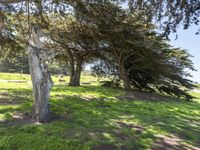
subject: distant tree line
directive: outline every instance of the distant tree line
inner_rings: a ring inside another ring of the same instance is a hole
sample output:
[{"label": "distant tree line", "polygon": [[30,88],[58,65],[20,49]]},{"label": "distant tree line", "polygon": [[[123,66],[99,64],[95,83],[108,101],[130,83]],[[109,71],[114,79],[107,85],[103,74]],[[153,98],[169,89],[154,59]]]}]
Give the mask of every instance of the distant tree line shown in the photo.
[{"label": "distant tree line", "polygon": [[0,72],[4,72],[19,73],[24,73],[28,74],[29,72],[29,68],[28,61],[27,57],[19,57],[21,58],[16,58],[16,59],[12,61],[8,59],[3,59],[5,60],[0,61]]}]

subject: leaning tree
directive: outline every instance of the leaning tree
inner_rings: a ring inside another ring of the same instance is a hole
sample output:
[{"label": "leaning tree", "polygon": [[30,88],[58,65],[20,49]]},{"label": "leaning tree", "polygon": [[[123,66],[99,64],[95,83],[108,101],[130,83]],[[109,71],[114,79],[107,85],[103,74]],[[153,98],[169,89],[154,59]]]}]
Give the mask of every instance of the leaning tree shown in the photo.
[{"label": "leaning tree", "polygon": [[[134,13],[129,14],[124,10],[111,3],[108,3],[105,5],[90,4],[90,7],[86,7],[80,10],[79,14],[83,19],[97,27],[98,33],[99,43],[103,43],[105,48],[101,49],[104,53],[108,54],[110,61],[114,61],[117,66],[118,73],[123,82],[124,88],[128,90],[132,86],[136,87],[141,90],[156,91],[158,90],[165,93],[179,96],[183,96],[186,98],[191,98],[182,88],[184,87],[189,88],[193,87],[191,81],[185,78],[191,75],[184,71],[188,69],[194,70],[192,63],[190,59],[190,55],[184,50],[170,48],[165,39],[159,34],[155,33],[156,26],[149,22],[145,15]],[[99,47],[103,47],[100,44]]]}]

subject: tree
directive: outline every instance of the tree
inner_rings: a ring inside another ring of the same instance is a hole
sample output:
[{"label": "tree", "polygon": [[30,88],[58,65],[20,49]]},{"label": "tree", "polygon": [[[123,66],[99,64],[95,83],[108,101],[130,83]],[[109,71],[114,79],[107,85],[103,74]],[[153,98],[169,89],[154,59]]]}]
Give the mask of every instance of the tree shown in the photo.
[{"label": "tree", "polygon": [[95,57],[97,57],[97,51],[96,42],[98,42],[96,36],[96,28],[93,26],[86,23],[84,23],[78,20],[73,16],[64,16],[66,17],[54,15],[56,16],[51,15],[49,19],[50,20],[50,25],[51,29],[48,34],[50,35],[51,42],[46,45],[57,49],[62,49],[66,52],[66,56],[64,57],[60,57],[61,60],[64,61],[63,60],[69,64],[70,76],[70,80],[69,85],[72,86],[80,86],[80,77],[83,65],[85,63],[89,61]]},{"label": "tree", "polygon": [[[186,29],[192,24],[199,25],[200,17],[199,19],[200,11],[200,1],[198,0],[190,0],[192,1],[186,0],[178,0],[174,1],[168,0],[160,0],[156,1],[142,0],[128,0],[129,8],[131,12],[136,12],[140,14],[145,14],[148,18],[150,22],[155,21],[159,24],[161,29],[165,32],[162,35],[167,36],[172,32],[176,32],[176,29],[180,26],[178,25],[183,25],[183,28]],[[199,31],[196,32],[199,33]]]},{"label": "tree", "polygon": [[50,90],[53,84],[51,77],[46,64],[47,58],[48,60],[47,52],[43,51],[41,45],[41,43],[39,39],[39,31],[37,28],[37,26],[33,26],[32,29],[32,36],[30,39],[30,44],[28,47],[28,54],[29,64],[32,82],[34,95],[35,101],[34,99],[33,112],[33,118],[38,121],[41,122],[47,122],[50,120],[51,116],[49,108],[49,102]]},{"label": "tree", "polygon": [[17,56],[13,58],[12,59],[7,57],[8,58],[6,58],[1,61],[0,62],[0,72],[16,72],[21,73],[21,72],[25,73],[29,73],[28,59],[27,58],[25,55],[20,55],[22,56]]},{"label": "tree", "polygon": [[[86,8],[79,9],[79,17],[82,16],[82,21],[83,19],[92,24],[95,24],[98,29],[99,33],[98,32],[100,42],[98,43],[102,44],[97,46],[99,46],[103,45],[105,51],[111,55],[115,57],[116,63],[118,64],[118,68],[120,77],[123,81],[125,89],[130,89],[129,81],[128,72],[125,67],[125,62],[127,58],[132,56],[132,55],[137,52],[135,51],[135,47],[144,42],[145,37],[142,32],[146,32],[144,31],[149,29],[144,27],[146,25],[144,21],[142,22],[136,21],[140,18],[135,17],[135,18],[128,15],[126,15],[126,11],[121,9],[117,6],[111,3],[106,3],[108,4],[103,4],[100,6],[97,4],[87,4],[91,6]],[[86,14],[85,10],[87,8],[87,12]],[[84,11],[84,13],[82,12],[80,11]],[[140,49],[136,49],[137,51]],[[139,42],[139,44],[136,43]],[[133,48],[134,45],[134,50]]]},{"label": "tree", "polygon": [[[113,0],[113,2],[124,3],[128,5],[129,6],[129,10],[136,13],[145,14],[149,19],[149,21],[156,20],[160,23],[160,27],[164,29],[165,31],[165,35],[170,34],[171,31],[175,32],[178,26],[179,25],[183,23],[184,25],[184,29],[187,29],[191,24],[195,24],[198,25],[199,21],[200,1],[198,0],[193,1],[181,0],[174,1],[168,0],[148,1],[150,0]],[[85,0],[83,1],[79,0],[73,1],[75,0],[67,0],[59,1],[57,0],[52,2],[52,4],[56,4],[58,7],[58,9],[61,4],[72,4],[70,5],[75,6],[80,3],[83,7],[83,3],[92,2],[101,4],[111,2],[109,1],[91,1]],[[28,0],[0,0],[0,4],[6,5],[7,4],[17,3],[26,1]],[[46,1],[45,0],[41,1],[35,1],[37,0],[33,1],[37,4],[37,8],[42,12]],[[59,11],[62,13],[66,12],[66,10],[61,8]],[[30,3],[29,0],[28,3]]]},{"label": "tree", "polygon": [[[6,9],[2,12],[7,16],[3,18],[3,23],[4,21],[2,28],[7,28],[8,28],[8,32],[4,32],[4,30],[5,29],[1,30],[1,35],[3,35],[3,37],[9,37],[13,42],[14,43],[11,48],[10,44],[6,38],[6,42],[0,44],[4,48],[0,50],[7,52],[7,51],[14,52],[14,48],[13,50],[12,47],[22,46],[23,49],[27,48],[28,57],[33,88],[34,98],[33,115],[32,115],[35,120],[41,122],[46,122],[50,120],[49,99],[50,90],[52,86],[52,81],[49,72],[47,68],[46,62],[49,58],[48,54],[43,48],[42,50],[42,45],[40,39],[39,39],[41,35],[40,34],[39,23],[36,24],[38,25],[31,25],[29,21],[29,16],[25,19],[24,19],[27,15],[25,11],[24,12],[24,7],[20,8],[19,9],[16,4],[16,6],[13,11],[13,9],[9,9],[14,7],[13,6],[3,7]],[[20,23],[16,23],[16,21],[21,21],[19,17],[21,17],[22,15],[22,21],[24,21],[24,23],[22,27]],[[17,19],[13,20],[14,16],[16,16],[17,14]],[[24,28],[26,32],[21,32]],[[29,32],[30,32],[31,30],[31,34],[25,34]],[[7,27],[5,24],[6,22],[8,25]],[[38,13],[33,11],[32,13]],[[27,21],[28,18],[28,23],[23,20]],[[33,19],[32,21],[33,21],[37,19]]]},{"label": "tree", "polygon": [[[160,35],[155,32],[156,26],[148,22],[146,16],[141,16],[141,14],[137,14],[131,13],[131,15],[126,13],[126,12],[115,5],[106,3],[108,5],[100,5],[90,4],[90,7],[86,7],[87,11],[86,12],[84,7],[82,14],[80,11],[80,15],[83,14],[82,20],[83,19],[87,20],[86,21],[96,25],[98,32],[99,43],[103,43],[104,47],[104,53],[107,53],[109,59],[117,64],[117,68],[119,75],[123,82],[124,88],[128,90],[132,86],[136,87],[141,90],[154,91],[158,90],[169,94],[173,94],[179,96],[185,96],[185,98],[191,98],[185,91],[180,88],[181,87],[191,88],[193,86],[190,80],[184,78],[190,75],[183,70],[187,69],[185,68],[193,70],[192,63],[190,59],[190,55],[186,51],[177,49],[173,49],[169,46],[164,38]],[[172,53],[177,55],[168,55]],[[173,59],[173,63],[168,63],[172,61]]]}]

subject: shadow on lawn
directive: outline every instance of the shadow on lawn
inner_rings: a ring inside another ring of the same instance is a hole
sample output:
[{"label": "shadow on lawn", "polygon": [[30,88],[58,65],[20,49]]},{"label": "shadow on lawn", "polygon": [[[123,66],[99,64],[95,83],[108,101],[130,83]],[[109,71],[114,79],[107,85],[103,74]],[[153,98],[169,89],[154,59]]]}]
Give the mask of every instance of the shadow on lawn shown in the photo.
[{"label": "shadow on lawn", "polygon": [[15,111],[27,111],[29,112],[30,107],[32,104],[32,93],[31,89],[22,89],[5,88],[1,88],[0,91],[0,114],[7,114],[11,113]]},{"label": "shadow on lawn", "polygon": [[[20,147],[24,139],[29,139],[30,141],[25,140],[28,144],[22,145],[26,148],[40,145],[45,149],[67,149],[83,149],[104,150],[113,150],[117,149],[126,150],[149,149],[147,148],[158,149],[165,149],[169,148],[177,150],[180,149],[189,149],[193,150],[198,149],[200,130],[200,118],[199,113],[200,107],[199,103],[195,102],[175,101],[177,102],[158,102],[118,100],[114,97],[124,91],[93,86],[79,87],[74,88],[70,87],[55,86],[53,90],[53,94],[50,101],[51,109],[57,115],[51,123],[40,125],[36,125],[31,122],[23,124],[20,124],[5,128],[4,127],[0,128],[0,138],[11,141],[10,146],[17,145]],[[0,113],[5,113],[8,111],[23,111],[31,108],[30,101],[24,101],[24,103],[20,104],[17,108],[0,110]],[[22,94],[23,90],[19,91],[17,90],[13,92],[14,93]],[[0,149],[5,148],[6,145],[0,144]],[[27,98],[31,95],[28,90],[26,94]],[[188,145],[184,144],[183,141],[187,141]],[[24,118],[24,117],[16,119],[19,120]],[[16,140],[16,137],[20,137],[21,138]],[[48,138],[50,140],[43,141]],[[8,91],[12,93],[13,90]],[[38,143],[42,142],[41,145]]]},{"label": "shadow on lawn", "polygon": [[[197,113],[200,109],[198,104],[194,102],[159,102],[155,103],[144,101],[135,101],[133,102],[127,101],[109,100],[105,101],[101,99],[94,99],[94,101],[86,101],[77,97],[78,96],[72,97],[67,96],[57,101],[52,101],[55,111],[59,113],[69,117],[68,123],[79,124],[87,130],[92,131],[93,135],[99,135],[99,131],[105,136],[110,140],[110,142],[119,147],[122,146],[122,147],[126,145],[128,149],[144,149],[151,145],[156,138],[156,134],[168,134],[170,138],[172,135],[176,135],[175,141],[179,141],[174,144],[174,149],[178,149],[175,147],[182,147],[183,150],[187,149],[187,145],[181,143],[186,140],[189,144],[199,146],[198,144],[200,132],[200,128],[199,124],[200,119]],[[155,149],[159,146],[159,141],[157,139]],[[165,146],[169,142],[165,139]],[[162,142],[160,139],[160,143],[163,145],[164,139]],[[191,145],[189,149],[195,149]],[[172,148],[174,143],[171,143]],[[102,134],[100,136],[102,139]]]}]

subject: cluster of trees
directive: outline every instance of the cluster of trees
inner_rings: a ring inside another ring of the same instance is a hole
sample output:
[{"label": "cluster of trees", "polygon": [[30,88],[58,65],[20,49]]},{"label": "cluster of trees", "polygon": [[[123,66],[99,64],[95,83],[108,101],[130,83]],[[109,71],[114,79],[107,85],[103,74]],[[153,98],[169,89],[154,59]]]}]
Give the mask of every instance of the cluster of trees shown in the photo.
[{"label": "cluster of trees", "polygon": [[29,73],[29,69],[28,60],[26,56],[19,56],[15,58],[16,59],[11,60],[8,58],[6,58],[0,61],[0,72],[10,72],[17,73],[15,72],[22,73],[27,73],[27,74]]},{"label": "cluster of trees", "polygon": [[170,1],[126,0],[105,1],[57,0],[53,1],[49,0],[40,1],[10,0],[0,0],[0,16],[0,43],[1,47],[0,51],[3,56],[8,53],[13,56],[13,53],[20,53],[25,50],[28,56],[30,71],[32,78],[34,96],[35,96],[33,115],[35,119],[41,122],[45,122],[50,120],[49,102],[48,102],[50,90],[52,86],[52,82],[50,74],[48,70],[48,62],[55,61],[60,61],[66,63],[70,71],[70,86],[79,86],[81,71],[85,63],[96,63],[93,72],[99,76],[111,75],[118,76],[123,82],[124,87],[127,91],[133,87],[141,90],[152,91],[158,91],[173,95],[191,98],[184,89],[193,87],[192,82],[186,78],[191,75],[186,71],[194,70],[190,56],[186,50],[171,47],[168,43],[167,39],[170,32],[175,32],[177,27],[181,22],[186,30],[190,24],[199,24],[200,1],[189,1],[181,0],[174,2]]}]

